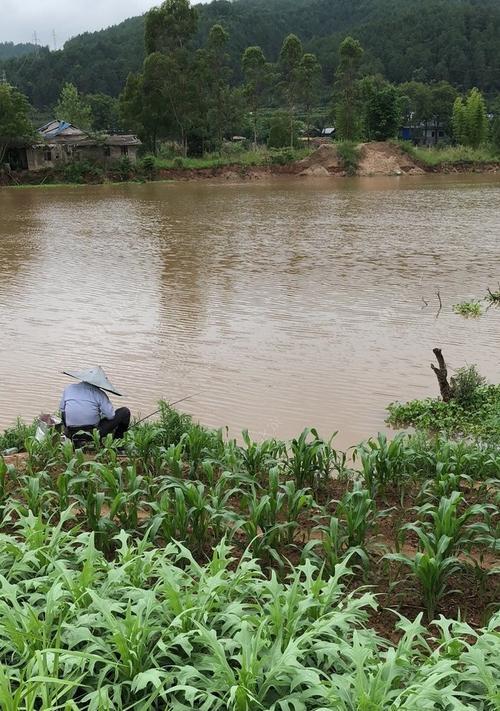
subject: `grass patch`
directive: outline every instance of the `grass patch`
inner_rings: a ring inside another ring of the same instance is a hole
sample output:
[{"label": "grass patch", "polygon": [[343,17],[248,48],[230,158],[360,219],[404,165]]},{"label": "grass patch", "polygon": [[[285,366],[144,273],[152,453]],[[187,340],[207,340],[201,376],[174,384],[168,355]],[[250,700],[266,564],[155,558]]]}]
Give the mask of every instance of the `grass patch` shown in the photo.
[{"label": "grass patch", "polygon": [[18,418],[16,422],[12,427],[6,429],[0,436],[0,453],[5,450],[13,448],[22,449],[27,438],[34,435],[36,429],[36,425],[35,423],[28,425]]},{"label": "grass patch", "polygon": [[482,316],[482,310],[480,302],[476,300],[473,300],[468,302],[466,301],[453,305],[453,311],[457,314],[467,318],[476,318]]},{"label": "grass patch", "polygon": [[342,165],[347,175],[352,176],[356,174],[359,165],[360,157],[360,149],[358,145],[351,141],[341,141],[335,144],[336,146],[337,153],[342,163]]},{"label": "grass patch", "polygon": [[[284,155],[283,151],[277,151],[263,149],[257,150],[242,151],[241,153],[232,153],[227,155],[213,154],[208,154],[202,157],[193,158],[189,157],[176,157],[167,159],[159,157],[155,158],[155,165],[156,169],[178,170],[195,170],[220,168],[232,166],[238,166],[247,167],[268,165],[273,163],[280,162],[275,159],[277,155]],[[286,162],[291,162],[302,159],[311,153],[309,149],[304,148],[302,149],[286,149]]]},{"label": "grass patch", "polygon": [[430,167],[436,167],[442,165],[465,164],[488,164],[500,162],[500,154],[493,146],[485,145],[475,148],[467,146],[425,147],[417,147],[407,141],[395,141],[396,145],[402,150],[414,159]]}]

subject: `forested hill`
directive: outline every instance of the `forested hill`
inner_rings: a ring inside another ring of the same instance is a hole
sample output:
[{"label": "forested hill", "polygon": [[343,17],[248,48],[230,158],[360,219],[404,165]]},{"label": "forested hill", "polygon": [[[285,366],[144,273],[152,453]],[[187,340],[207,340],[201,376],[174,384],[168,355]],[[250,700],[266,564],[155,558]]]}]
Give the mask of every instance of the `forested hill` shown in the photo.
[{"label": "forested hill", "polygon": [[16,44],[12,42],[0,42],[0,61],[23,56],[34,52],[38,50],[38,48],[35,44],[29,43],[22,43]]},{"label": "forested hill", "polygon": [[[248,45],[259,44],[270,60],[275,60],[284,37],[292,31],[300,36],[307,50],[316,52],[323,67],[325,79],[331,80],[336,65],[339,42],[348,33],[360,39],[366,50],[365,61],[367,71],[383,73],[390,81],[401,82],[414,78],[425,81],[446,79],[463,90],[475,86],[490,94],[500,92],[500,4],[498,0],[233,0],[215,0],[199,7],[200,22],[196,42],[201,46],[214,22],[223,24],[230,34],[230,55],[235,68],[239,67],[240,55]],[[52,52],[44,48],[38,56],[30,55],[2,63],[9,80],[27,94],[37,107],[52,105],[56,100],[63,81],[73,82],[84,93],[102,92],[116,96],[121,90],[129,72],[140,68],[144,55],[143,18],[137,17],[102,31],[82,34],[67,42],[63,50]]]}]

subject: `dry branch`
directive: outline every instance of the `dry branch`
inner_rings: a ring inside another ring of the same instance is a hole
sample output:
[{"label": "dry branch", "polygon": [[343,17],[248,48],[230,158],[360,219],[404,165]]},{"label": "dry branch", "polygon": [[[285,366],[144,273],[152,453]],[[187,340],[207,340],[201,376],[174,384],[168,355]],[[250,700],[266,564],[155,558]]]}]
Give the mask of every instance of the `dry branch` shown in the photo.
[{"label": "dry branch", "polygon": [[438,382],[442,398],[444,402],[449,402],[452,398],[452,389],[448,380],[447,368],[441,349],[434,347],[433,351],[438,363],[438,368],[434,364],[430,364],[432,369],[436,375]]}]

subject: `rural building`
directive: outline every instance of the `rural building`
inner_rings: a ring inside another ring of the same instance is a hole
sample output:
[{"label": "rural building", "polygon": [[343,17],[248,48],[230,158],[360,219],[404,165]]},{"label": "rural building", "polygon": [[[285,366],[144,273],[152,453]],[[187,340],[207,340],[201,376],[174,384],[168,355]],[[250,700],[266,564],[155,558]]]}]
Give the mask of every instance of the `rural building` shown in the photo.
[{"label": "rural building", "polygon": [[142,143],[135,135],[111,135],[97,138],[65,121],[54,120],[38,129],[35,143],[21,146],[11,146],[7,154],[7,160],[13,169],[25,169],[35,171],[83,160],[106,164],[115,162],[127,156],[133,164],[137,159],[137,149]]},{"label": "rural building", "polygon": [[400,139],[407,141],[411,141],[414,145],[429,146],[434,146],[440,143],[450,143],[450,137],[447,133],[444,126],[432,120],[426,124],[422,123],[415,125],[406,125],[401,128],[400,133]]}]

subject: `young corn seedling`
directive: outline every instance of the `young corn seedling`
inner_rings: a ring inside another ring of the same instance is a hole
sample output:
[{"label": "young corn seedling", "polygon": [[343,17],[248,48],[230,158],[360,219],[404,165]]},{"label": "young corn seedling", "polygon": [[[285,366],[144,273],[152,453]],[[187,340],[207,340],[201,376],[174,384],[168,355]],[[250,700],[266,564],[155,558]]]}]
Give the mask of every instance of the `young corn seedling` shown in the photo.
[{"label": "young corn seedling", "polygon": [[341,500],[337,502],[336,511],[337,515],[342,522],[343,527],[347,536],[348,548],[359,548],[365,549],[368,534],[373,527],[378,516],[376,512],[375,500],[371,498],[369,490],[363,489],[359,483],[356,483],[352,491],[346,493]]},{"label": "young corn seedling", "polygon": [[184,445],[182,441],[175,445],[171,444],[167,449],[163,451],[162,455],[161,470],[167,472],[169,476],[178,479],[183,479],[183,461]]},{"label": "young corn seedling", "polygon": [[153,520],[154,531],[160,535],[167,544],[172,541],[187,542],[190,531],[190,519],[186,500],[184,490],[177,486],[165,489],[161,494],[159,500],[151,504],[154,513]]},{"label": "young corn seedling", "polygon": [[397,435],[392,441],[388,441],[384,434],[380,433],[376,439],[371,439],[357,447],[354,452],[354,459],[359,458],[362,466],[362,475],[365,486],[373,498],[379,493],[384,494],[388,486],[392,486],[402,493],[404,484],[415,469],[415,453],[409,445],[406,436],[402,434]]},{"label": "young corn seedling", "polygon": [[[353,568],[360,565],[365,569],[368,565],[368,557],[364,549],[360,546],[354,547],[349,546],[349,537],[344,525],[337,517],[332,516],[327,523],[321,523],[313,528],[314,537],[305,546],[303,550],[303,560],[311,559],[322,571],[325,577],[330,577],[334,575],[338,566],[347,561]],[[324,517],[320,517],[315,520],[324,521]]]},{"label": "young corn seedling", "polygon": [[455,491],[448,497],[442,497],[437,505],[430,503],[416,509],[420,522],[407,524],[402,530],[413,530],[419,537],[423,532],[429,540],[434,541],[436,550],[439,541],[446,537],[449,542],[449,549],[445,553],[450,554],[456,551],[469,551],[476,539],[488,531],[484,521],[470,521],[479,515],[484,518],[491,506],[476,504],[464,508],[465,502],[461,493]]},{"label": "young corn seedling", "polygon": [[158,466],[159,460],[157,456],[159,447],[158,444],[160,439],[158,426],[151,424],[144,424],[129,430],[126,436],[126,446],[129,453],[140,465],[144,474],[150,472],[156,475],[160,473]]},{"label": "young corn seedling", "polygon": [[285,541],[288,545],[293,542],[296,530],[300,528],[299,518],[301,514],[311,510],[316,505],[313,497],[310,493],[308,489],[297,489],[295,482],[290,480],[281,485],[281,489],[283,500],[286,510],[286,519],[288,524]]},{"label": "young corn seedling", "polygon": [[187,432],[182,436],[181,440],[183,444],[186,458],[189,464],[189,475],[191,479],[196,478],[197,473],[202,461],[207,455],[210,450],[210,445],[212,441],[212,434],[200,425],[196,424],[191,426]]},{"label": "young corn seedling", "polygon": [[42,471],[35,475],[27,475],[21,478],[22,485],[19,490],[22,499],[25,503],[27,510],[32,512],[36,516],[43,514],[47,514],[47,504],[52,500],[52,493],[50,489],[50,479],[46,471]]},{"label": "young corn seedling", "polygon": [[[320,439],[316,430],[312,428],[310,429],[305,429],[298,438],[292,440],[290,444],[290,453],[287,460],[286,467],[289,474],[295,481],[298,488],[308,487],[315,493],[317,488],[318,482],[324,472],[324,442]],[[313,441],[307,441],[311,434],[313,437]]]},{"label": "young corn seedling", "polygon": [[438,539],[431,538],[421,531],[419,537],[419,544],[422,550],[416,552],[413,556],[399,553],[387,554],[385,558],[402,564],[408,567],[410,572],[420,584],[422,595],[422,599],[429,621],[434,619],[438,605],[444,596],[451,592],[448,587],[449,578],[461,568],[460,560],[450,554],[451,542],[449,537],[445,535]]},{"label": "young corn seedling", "polygon": [[27,453],[26,468],[26,472],[30,475],[35,475],[37,472],[54,468],[58,463],[61,458],[61,445],[59,432],[50,430],[42,441],[38,441],[34,436],[26,438],[25,447]]},{"label": "young corn seedling", "polygon": [[249,435],[248,430],[243,430],[242,435],[245,447],[239,447],[239,453],[241,461],[245,470],[249,476],[257,480],[269,470],[269,468],[274,467],[284,451],[284,447],[283,443],[273,439],[263,441],[259,443],[252,440]]},{"label": "young corn seedling", "polygon": [[3,457],[0,455],[0,516],[3,511],[3,508],[7,500],[8,496],[8,484],[10,479],[14,479],[15,475],[15,470],[13,465],[7,465]]}]

